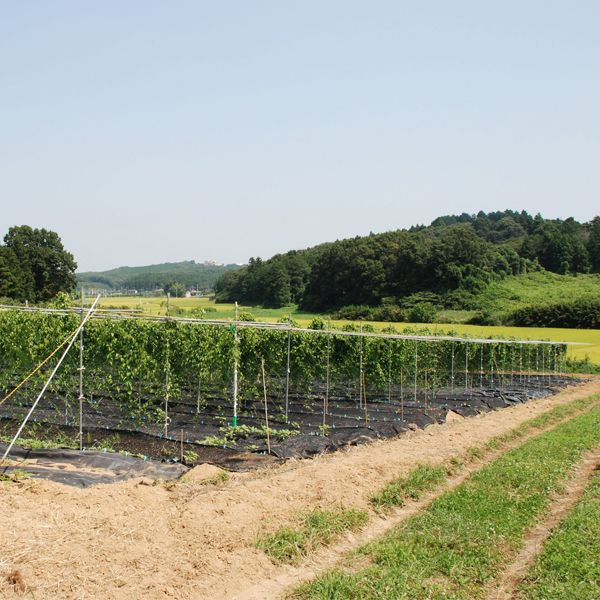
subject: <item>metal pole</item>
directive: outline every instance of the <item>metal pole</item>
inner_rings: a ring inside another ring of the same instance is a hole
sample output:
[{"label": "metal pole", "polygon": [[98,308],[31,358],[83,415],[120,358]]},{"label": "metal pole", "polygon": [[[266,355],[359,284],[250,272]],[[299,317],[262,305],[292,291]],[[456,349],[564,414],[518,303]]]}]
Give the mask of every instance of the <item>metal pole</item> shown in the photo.
[{"label": "metal pole", "polygon": [[327,337],[327,345],[326,368],[326,389],[324,401],[323,412],[323,435],[325,435],[326,419],[327,414],[328,410],[328,405],[330,385],[330,345],[331,337],[329,334]]},{"label": "metal pole", "polygon": [[42,389],[15,435],[6,450],[2,458],[2,462],[6,459],[19,436],[20,436],[26,424],[59,368],[78,335],[80,330],[85,324],[93,312],[100,297],[100,295],[98,295],[79,327],[73,335],[69,343]]},{"label": "metal pole", "polygon": [[467,393],[468,389],[468,341],[465,345],[465,393]]},{"label": "metal pole", "polygon": [[392,354],[392,350],[391,341],[388,342],[389,348],[388,370],[388,403],[392,404],[391,403],[391,374]]},{"label": "metal pole", "polygon": [[401,420],[404,421],[404,406],[403,385],[403,370],[401,366],[400,371],[400,392],[401,414]]},{"label": "metal pole", "polygon": [[[291,340],[291,333],[288,329],[287,344],[287,356],[286,379],[285,402],[285,418],[287,424],[288,422],[289,400],[289,391],[290,369],[290,362]],[[291,325],[291,319],[290,321],[290,327]]]},{"label": "metal pole", "polygon": [[266,429],[267,444],[268,454],[271,454],[270,435],[269,429],[268,412],[267,392],[266,387],[265,369],[264,358],[261,359],[262,378],[263,382],[264,400],[265,421]]},{"label": "metal pole", "polygon": [[516,347],[512,346],[511,351],[511,386],[515,387],[514,386],[514,380],[515,360],[515,348]]},{"label": "metal pole", "polygon": [[521,385],[522,385],[524,380],[523,363],[523,346],[521,343],[519,347],[520,348],[519,355],[519,377]]},{"label": "metal pole", "polygon": [[359,407],[362,407],[362,393],[363,371],[363,340],[362,333],[363,327],[361,322],[360,324],[360,334],[361,332],[360,341],[360,352],[359,375]]},{"label": "metal pole", "polygon": [[84,369],[83,360],[83,333],[84,329],[82,325],[84,316],[83,317],[84,297],[84,288],[82,285],[81,290],[81,303],[80,324],[81,326],[79,336],[80,347],[79,358],[79,448],[81,452],[83,449],[83,398],[84,400],[83,391],[83,373]]},{"label": "metal pole", "polygon": [[368,419],[367,398],[366,387],[365,376],[363,372],[363,392],[364,404],[365,422],[365,426],[369,425],[368,424]]},{"label": "metal pole", "polygon": [[454,342],[452,342],[451,349],[451,389],[452,395],[454,392]]},{"label": "metal pole", "polygon": [[418,342],[415,342],[415,364],[414,385],[414,400],[416,404],[417,398],[417,384],[418,362]]},{"label": "metal pole", "polygon": [[200,414],[200,409],[201,389],[201,378],[200,373],[198,377],[197,394],[197,399],[196,414]]},{"label": "metal pole", "polygon": [[168,414],[169,406],[170,384],[170,344],[169,333],[167,329],[166,349],[165,372],[165,403],[164,414],[165,412],[164,421],[164,436],[167,437],[168,433]]},{"label": "metal pole", "polygon": [[238,336],[237,332],[238,312],[238,304],[236,300],[235,305],[234,337],[234,364],[233,387],[233,427],[237,427],[238,417],[237,413],[238,403]]},{"label": "metal pole", "polygon": [[483,344],[481,345],[480,360],[480,388],[483,388]]}]

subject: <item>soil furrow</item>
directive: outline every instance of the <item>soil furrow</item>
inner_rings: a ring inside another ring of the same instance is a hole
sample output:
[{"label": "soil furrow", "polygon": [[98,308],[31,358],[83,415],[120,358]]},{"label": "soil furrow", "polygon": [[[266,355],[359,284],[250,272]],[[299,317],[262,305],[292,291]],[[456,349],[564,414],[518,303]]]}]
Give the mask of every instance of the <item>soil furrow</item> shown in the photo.
[{"label": "soil furrow", "polygon": [[546,518],[528,532],[521,550],[507,566],[499,578],[490,585],[487,595],[487,600],[512,600],[518,598],[517,588],[541,551],[546,540],[560,523],[573,509],[582,497],[588,484],[600,462],[600,446],[583,455],[580,462],[573,471],[563,490],[553,498],[545,514]]},{"label": "soil furrow", "polygon": [[[547,431],[552,430],[560,424],[577,416],[579,412],[547,427],[536,429],[495,451],[490,451],[486,456],[467,465],[459,474],[447,478],[443,484],[434,490],[425,494],[418,501],[407,501],[405,506],[391,510],[383,516],[377,516],[371,519],[368,525],[359,532],[348,534],[342,542],[322,549],[316,552],[309,558],[298,565],[285,565],[280,567],[281,574],[266,581],[259,582],[249,589],[232,597],[228,595],[222,596],[221,600],[264,600],[278,598],[285,594],[286,590],[318,576],[324,572],[340,564],[351,551],[366,543],[379,538],[400,523],[418,513],[443,494],[457,487],[477,471],[511,449],[521,446],[528,440]],[[587,412],[592,407],[587,407],[583,412]],[[589,478],[593,469],[593,460]]]}]

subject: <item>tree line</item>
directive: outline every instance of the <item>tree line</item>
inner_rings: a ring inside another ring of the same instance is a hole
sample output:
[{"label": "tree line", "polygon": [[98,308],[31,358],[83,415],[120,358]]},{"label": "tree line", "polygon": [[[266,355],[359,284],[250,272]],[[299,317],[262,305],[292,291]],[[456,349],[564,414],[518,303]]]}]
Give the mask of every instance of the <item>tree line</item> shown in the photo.
[{"label": "tree line", "polygon": [[541,269],[564,274],[600,272],[600,216],[587,223],[579,223],[575,219],[551,220],[521,212],[507,210],[499,212],[441,216],[429,225],[336,241],[307,249],[279,254],[268,260],[251,258],[247,266],[223,274],[216,283],[217,301],[227,302],[236,301],[276,308],[297,302],[301,309],[313,311],[330,311],[351,305],[380,306],[406,303],[433,294],[451,308],[467,308],[475,295],[495,279]]},{"label": "tree line", "polygon": [[194,288],[204,290],[212,289],[219,276],[224,272],[230,269],[238,268],[238,265],[220,265],[209,263],[199,263],[192,260],[135,267],[122,267],[100,272],[86,272],[77,274],[78,281],[90,287],[105,287],[111,289],[134,289],[140,291],[149,291],[161,288],[166,291],[168,287],[176,284],[182,286],[184,291]]}]

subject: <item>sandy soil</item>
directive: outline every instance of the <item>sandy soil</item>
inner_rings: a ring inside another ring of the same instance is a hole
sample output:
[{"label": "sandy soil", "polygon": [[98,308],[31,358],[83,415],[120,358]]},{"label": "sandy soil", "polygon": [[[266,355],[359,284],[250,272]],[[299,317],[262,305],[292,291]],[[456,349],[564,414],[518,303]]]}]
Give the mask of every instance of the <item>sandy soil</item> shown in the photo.
[{"label": "sandy soil", "polygon": [[149,480],[136,480],[84,489],[71,488],[47,481],[29,481],[21,485],[0,483],[0,598],[15,598],[20,594],[2,578],[17,569],[37,599],[78,598],[129,599],[180,598],[231,598],[278,576],[287,568],[274,566],[266,556],[252,546],[258,533],[271,532],[284,524],[293,524],[300,510],[334,505],[368,507],[368,497],[393,478],[407,472],[419,462],[430,461],[439,462],[510,429],[556,405],[600,391],[600,378],[550,397],[464,420],[458,419],[398,438],[356,447],[309,461],[292,461],[280,467],[249,473],[233,474],[228,482],[213,487],[196,479],[176,485],[149,485]]}]

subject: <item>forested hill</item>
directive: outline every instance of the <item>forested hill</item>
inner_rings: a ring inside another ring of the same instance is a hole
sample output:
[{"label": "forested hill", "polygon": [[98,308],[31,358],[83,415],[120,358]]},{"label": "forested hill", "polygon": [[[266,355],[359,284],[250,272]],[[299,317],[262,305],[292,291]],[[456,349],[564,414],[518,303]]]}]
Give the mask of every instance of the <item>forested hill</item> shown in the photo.
[{"label": "forested hill", "polygon": [[225,272],[232,269],[238,269],[240,265],[217,265],[210,263],[197,263],[193,261],[181,261],[183,262],[167,263],[136,267],[121,267],[101,272],[83,272],[77,274],[78,283],[84,283],[92,287],[103,287],[113,289],[124,289],[151,290],[164,287],[174,282],[178,282],[187,288],[209,289],[213,287],[217,279]]},{"label": "forested hill", "polygon": [[306,310],[327,311],[350,305],[364,305],[371,306],[405,304],[407,300],[433,299],[451,308],[463,308],[469,306],[475,296],[491,282],[507,276],[543,269],[562,274],[600,272],[600,216],[587,223],[579,223],[573,219],[555,220],[507,210],[500,212],[442,216],[434,220],[431,225],[336,241],[311,248],[277,255],[266,261],[252,257],[247,266],[223,274],[216,283],[217,300],[242,302],[277,307],[294,302]]}]

